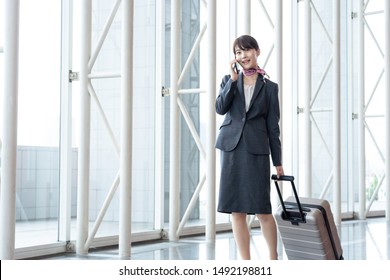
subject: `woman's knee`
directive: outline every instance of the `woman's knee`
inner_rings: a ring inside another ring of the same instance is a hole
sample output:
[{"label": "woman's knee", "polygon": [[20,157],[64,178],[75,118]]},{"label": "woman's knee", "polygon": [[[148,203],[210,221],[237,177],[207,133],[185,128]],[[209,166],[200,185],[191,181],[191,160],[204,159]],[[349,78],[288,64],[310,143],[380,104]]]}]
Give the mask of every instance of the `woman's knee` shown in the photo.
[{"label": "woman's knee", "polygon": [[246,221],[247,214],[245,213],[239,213],[233,212],[232,215],[232,220],[238,222]]},{"label": "woman's knee", "polygon": [[260,223],[266,223],[273,220],[274,219],[272,214],[257,214],[257,217]]}]

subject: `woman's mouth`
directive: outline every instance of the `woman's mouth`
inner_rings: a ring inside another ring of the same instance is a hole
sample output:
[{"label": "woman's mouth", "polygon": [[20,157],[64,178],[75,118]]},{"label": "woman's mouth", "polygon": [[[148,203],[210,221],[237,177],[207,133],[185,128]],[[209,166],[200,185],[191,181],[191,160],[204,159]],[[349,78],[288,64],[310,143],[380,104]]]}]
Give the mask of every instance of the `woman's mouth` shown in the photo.
[{"label": "woman's mouth", "polygon": [[248,65],[250,65],[250,60],[244,60],[239,63],[244,67]]}]

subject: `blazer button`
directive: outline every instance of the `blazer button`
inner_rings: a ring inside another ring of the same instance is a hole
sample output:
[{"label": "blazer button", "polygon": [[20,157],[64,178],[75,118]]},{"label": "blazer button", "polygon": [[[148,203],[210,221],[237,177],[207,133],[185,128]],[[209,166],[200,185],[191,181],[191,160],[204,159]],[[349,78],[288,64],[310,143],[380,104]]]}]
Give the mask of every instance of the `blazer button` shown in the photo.
[{"label": "blazer button", "polygon": [[245,117],[243,117],[242,120],[242,122],[245,122]]}]

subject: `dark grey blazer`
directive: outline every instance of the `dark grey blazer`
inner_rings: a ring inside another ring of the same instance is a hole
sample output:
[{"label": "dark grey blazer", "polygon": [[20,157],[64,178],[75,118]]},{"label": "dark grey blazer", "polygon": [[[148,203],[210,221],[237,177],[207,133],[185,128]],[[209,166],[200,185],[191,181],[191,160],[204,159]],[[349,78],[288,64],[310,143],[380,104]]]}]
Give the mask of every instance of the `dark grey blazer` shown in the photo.
[{"label": "dark grey blazer", "polygon": [[282,165],[281,160],[281,147],[279,122],[280,114],[278,94],[278,85],[260,75],[258,75],[252,99],[247,113],[246,110],[243,83],[243,74],[240,73],[237,81],[232,81],[229,74],[223,78],[220,88],[219,94],[216,100],[216,113],[226,116],[220,128],[216,143],[216,148],[225,151],[231,151],[236,147],[241,137],[245,141],[248,152],[255,154],[271,154],[273,165],[278,166]]}]

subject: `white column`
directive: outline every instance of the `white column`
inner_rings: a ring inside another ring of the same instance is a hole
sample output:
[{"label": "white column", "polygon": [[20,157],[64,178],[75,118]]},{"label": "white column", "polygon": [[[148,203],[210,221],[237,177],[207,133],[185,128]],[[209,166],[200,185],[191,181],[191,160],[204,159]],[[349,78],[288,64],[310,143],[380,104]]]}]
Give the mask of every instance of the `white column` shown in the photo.
[{"label": "white column", "polygon": [[333,146],[334,150],[333,153],[333,213],[336,225],[341,225],[341,162],[341,154],[340,150],[341,145],[340,128],[340,89],[340,4],[339,0],[333,0],[333,87],[334,85],[333,92]]},{"label": "white column", "polygon": [[69,81],[69,70],[72,70],[72,48],[73,4],[73,0],[62,1],[62,12],[61,49],[61,95],[60,142],[60,177],[59,212],[59,241],[70,241],[71,210],[71,193],[72,171],[72,94],[71,85]]},{"label": "white column", "polygon": [[311,105],[311,85],[312,87],[311,78],[312,80],[311,74],[312,70],[311,55],[312,50],[311,45],[311,0],[304,0],[304,46],[305,50],[304,65],[304,74],[305,78],[304,91],[304,149],[304,163],[305,191],[304,195],[310,197],[312,188],[311,184],[312,182],[312,152],[311,121],[310,117]]},{"label": "white column", "polygon": [[[347,176],[345,179],[347,180],[347,184],[342,187],[348,189],[347,194],[347,209],[351,212],[355,212],[355,196],[358,176],[356,176],[355,168],[353,164],[349,164],[345,171]],[[356,115],[356,108],[353,101],[357,96],[357,92],[352,86],[348,86],[348,91],[347,108],[349,116],[347,123],[347,130],[345,133],[349,136],[353,136],[356,129],[354,125],[356,122],[354,115]],[[346,30],[347,36],[346,35],[347,44],[346,48],[350,50],[354,47],[356,50],[356,32],[354,32],[356,24],[353,24],[354,20],[357,24],[356,18],[351,22]],[[351,163],[357,160],[356,156],[358,155],[354,143],[356,143],[358,137],[348,137],[347,146],[347,162]],[[357,55],[350,51],[349,51],[346,57],[347,61],[346,66],[347,69],[354,69],[357,63],[354,58]],[[348,80],[346,81],[348,85],[353,85],[356,80],[353,71],[348,71]],[[352,3],[348,3],[347,8],[347,12],[352,13],[353,10],[355,10]]]},{"label": "white column", "polygon": [[216,88],[216,0],[209,0],[207,7],[207,33],[208,55],[208,85],[207,95],[208,95],[207,109],[208,121],[207,125],[206,170],[207,209],[206,224],[206,240],[211,241],[215,240],[216,234],[216,174],[216,152],[215,148],[216,128],[216,115],[215,110]]},{"label": "white column", "polygon": [[365,53],[364,52],[364,0],[359,0],[358,13],[358,35],[359,40],[358,51],[359,55],[358,68],[358,97],[359,95],[358,104],[358,146],[359,150],[358,155],[358,163],[359,167],[358,178],[357,182],[359,187],[359,219],[365,219],[366,199],[365,191],[366,189],[365,183],[366,175],[365,160],[366,162],[365,153],[365,127],[364,123],[365,119],[365,100],[364,96],[365,92],[365,80],[364,69],[365,65],[364,60]]},{"label": "white column", "polygon": [[[237,22],[238,24],[237,17],[237,8],[238,8],[237,4],[237,0],[229,0],[229,31],[230,41],[229,39],[230,44],[233,44],[233,42],[237,37]],[[230,47],[229,49],[229,53],[231,56],[232,52],[232,47]]]},{"label": "white column", "polygon": [[240,35],[246,34],[249,35],[251,34],[251,0],[243,0],[243,9],[244,7],[243,16],[243,34]]},{"label": "white column", "polygon": [[[164,171],[165,167],[164,158],[164,134],[165,114],[164,110],[165,106],[164,97],[160,94],[156,95],[155,110],[155,154],[156,156],[154,165],[155,167],[155,201],[154,222],[155,228],[163,228],[164,222]],[[165,1],[156,1],[156,46],[161,46],[156,49],[156,59],[155,57],[156,65],[155,69],[156,85],[156,93],[161,92],[165,82],[165,62],[166,64],[165,55]]]},{"label": "white column", "polygon": [[283,135],[283,7],[282,0],[275,0],[275,19],[274,23],[275,23],[274,27],[275,43],[275,49],[276,71],[276,77],[275,81],[278,83],[279,89],[279,98],[281,117],[280,121],[281,135],[282,147],[284,142],[282,141]]},{"label": "white column", "polygon": [[291,4],[292,11],[291,16],[291,25],[288,29],[291,33],[291,46],[290,50],[291,60],[291,68],[290,70],[292,74],[291,77],[291,95],[292,93],[291,101],[291,110],[292,114],[291,127],[289,130],[292,136],[291,151],[291,174],[296,175],[295,180],[295,185],[300,186],[302,179],[298,176],[300,168],[299,165],[301,153],[299,153],[299,143],[301,138],[299,130],[299,118],[304,116],[298,113],[299,103],[299,62],[300,60],[298,56],[300,43],[298,38],[299,32],[298,24],[299,18],[299,13],[298,11],[299,3],[294,1]]},{"label": "white column", "polygon": [[15,221],[16,215],[15,211],[16,203],[16,172],[17,150],[17,135],[18,91],[18,78],[19,56],[19,13],[20,1],[16,0],[4,0],[4,11],[2,17],[4,20],[4,42],[4,92],[2,108],[2,138],[1,161],[1,182],[0,205],[0,260],[14,259],[15,251]]},{"label": "white column", "polygon": [[385,36],[385,45],[384,49],[385,55],[385,72],[384,77],[385,81],[386,105],[386,120],[385,122],[386,126],[385,131],[386,129],[386,142],[385,140],[386,145],[385,166],[385,174],[386,198],[386,219],[390,221],[390,5],[389,1],[385,1],[384,8],[385,26],[384,30]]},{"label": "white column", "polygon": [[131,233],[132,193],[132,140],[133,106],[133,30],[134,4],[134,0],[122,0],[122,37],[121,60],[121,70],[122,74],[121,83],[121,115],[120,170],[120,197],[119,244],[119,255],[123,257],[129,257],[131,253]]},{"label": "white column", "polygon": [[180,149],[179,147],[180,143],[179,139],[180,135],[179,130],[180,129],[179,122],[179,110],[177,101],[178,97],[178,90],[179,66],[181,53],[180,46],[180,20],[181,8],[179,0],[171,0],[171,55],[170,88],[171,92],[170,97],[170,172],[169,215],[169,239],[173,241],[179,238],[176,233],[179,225],[180,209]]},{"label": "white column", "polygon": [[87,254],[87,249],[84,245],[88,237],[89,207],[89,192],[90,146],[90,127],[91,101],[88,89],[89,75],[88,65],[91,52],[91,33],[92,11],[92,0],[80,0],[81,10],[81,14],[80,39],[81,45],[79,81],[80,85],[80,109],[79,132],[78,166],[78,181],[77,214],[77,228],[76,251],[77,254]]}]

